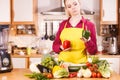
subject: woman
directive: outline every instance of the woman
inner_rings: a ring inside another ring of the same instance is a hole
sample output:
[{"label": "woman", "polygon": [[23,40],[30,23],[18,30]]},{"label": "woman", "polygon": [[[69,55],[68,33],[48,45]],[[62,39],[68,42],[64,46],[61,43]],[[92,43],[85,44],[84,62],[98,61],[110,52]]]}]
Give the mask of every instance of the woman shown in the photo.
[{"label": "woman", "polygon": [[[94,24],[86,19],[83,19],[85,18],[81,16],[80,11],[81,13],[80,9],[80,5],[81,5],[79,0],[64,0],[65,8],[66,11],[69,16],[69,18],[68,19],[63,21],[60,25],[59,29],[56,35],[56,37],[53,43],[53,51],[57,52],[58,53],[59,53],[58,59],[66,62],[79,63],[83,63],[87,62],[87,53],[92,54],[90,55],[94,55],[97,52],[96,37],[95,27]],[[82,36],[82,32],[85,28],[86,29],[90,31],[90,35],[89,39],[87,39],[83,37]],[[71,47],[67,49],[64,49],[62,45],[64,40],[69,40],[71,43]]]}]

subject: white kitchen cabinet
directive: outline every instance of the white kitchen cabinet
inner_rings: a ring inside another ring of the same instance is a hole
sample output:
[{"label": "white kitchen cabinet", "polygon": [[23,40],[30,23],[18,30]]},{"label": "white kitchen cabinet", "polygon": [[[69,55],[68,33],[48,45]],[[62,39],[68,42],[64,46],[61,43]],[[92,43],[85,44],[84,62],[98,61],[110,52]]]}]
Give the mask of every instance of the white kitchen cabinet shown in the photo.
[{"label": "white kitchen cabinet", "polygon": [[109,27],[107,26],[112,25],[116,25],[117,28],[118,26],[118,0],[99,0],[100,2],[100,29],[99,27],[100,31],[100,35],[103,36],[110,36],[109,29]]},{"label": "white kitchen cabinet", "polygon": [[14,68],[26,68],[26,58],[12,58],[13,69]]},{"label": "white kitchen cabinet", "polygon": [[10,0],[12,1],[11,3],[12,7],[11,5],[12,9],[11,10],[11,18],[12,30],[15,30],[10,32],[12,33],[10,34],[15,35],[37,35],[37,29],[38,31],[37,26],[38,25],[37,21],[38,23],[37,18],[37,1],[39,0]]},{"label": "white kitchen cabinet", "polygon": [[41,62],[41,58],[34,58],[26,57],[22,56],[24,57],[18,56],[20,57],[12,57],[12,60],[13,68],[29,68],[29,66],[33,63],[40,63]]},{"label": "white kitchen cabinet", "polygon": [[118,6],[117,8],[118,4],[118,0],[100,0],[100,20],[101,24],[117,24],[118,19],[117,21],[118,17],[117,19],[118,16],[118,12],[117,14],[118,10]]},{"label": "white kitchen cabinet", "polygon": [[10,24],[11,18],[11,13],[10,8],[11,10],[10,4],[11,6],[10,1],[11,0],[0,0],[0,24]]},{"label": "white kitchen cabinet", "polygon": [[118,73],[119,75],[120,73],[120,58],[101,58],[99,59],[106,60],[110,63],[110,65],[113,70],[114,71]]},{"label": "white kitchen cabinet", "polygon": [[30,60],[30,64],[35,63],[41,63],[41,58],[30,58],[29,62]]},{"label": "white kitchen cabinet", "polygon": [[28,23],[28,21],[33,22],[34,16],[34,12],[33,11],[34,3],[33,5],[34,1],[35,0],[13,0],[13,14],[14,12],[13,18],[13,22],[23,22],[27,21]]}]

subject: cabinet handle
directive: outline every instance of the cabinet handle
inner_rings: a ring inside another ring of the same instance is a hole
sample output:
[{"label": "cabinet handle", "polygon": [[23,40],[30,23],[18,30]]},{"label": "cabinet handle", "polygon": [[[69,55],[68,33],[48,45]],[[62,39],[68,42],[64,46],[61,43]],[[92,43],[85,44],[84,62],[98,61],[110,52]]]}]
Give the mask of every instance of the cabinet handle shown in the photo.
[{"label": "cabinet handle", "polygon": [[15,14],[13,9],[12,12],[13,16],[13,20],[14,22],[14,18]]},{"label": "cabinet handle", "polygon": [[120,12],[120,7],[119,9],[119,14]]},{"label": "cabinet handle", "polygon": [[103,9],[102,16],[103,18],[104,16],[104,11]]}]

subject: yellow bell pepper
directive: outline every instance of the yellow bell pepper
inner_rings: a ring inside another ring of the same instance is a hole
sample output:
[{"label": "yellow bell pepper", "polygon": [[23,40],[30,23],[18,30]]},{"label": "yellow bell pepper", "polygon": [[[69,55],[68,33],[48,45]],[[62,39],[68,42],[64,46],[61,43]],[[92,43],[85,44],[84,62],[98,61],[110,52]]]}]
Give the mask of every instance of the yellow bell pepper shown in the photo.
[{"label": "yellow bell pepper", "polygon": [[56,65],[56,66],[53,67],[52,73],[55,73],[53,72],[57,71],[61,69],[61,67]]}]

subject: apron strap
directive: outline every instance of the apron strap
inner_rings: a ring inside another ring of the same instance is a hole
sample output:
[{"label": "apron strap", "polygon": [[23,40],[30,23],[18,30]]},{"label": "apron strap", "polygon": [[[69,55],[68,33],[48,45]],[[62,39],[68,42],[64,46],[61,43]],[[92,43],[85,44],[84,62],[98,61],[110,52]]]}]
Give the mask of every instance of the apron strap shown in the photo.
[{"label": "apron strap", "polygon": [[87,30],[87,28],[84,23],[83,21],[82,24],[82,28],[86,30]]},{"label": "apron strap", "polygon": [[84,22],[82,22],[82,28],[85,29],[84,24]]},{"label": "apron strap", "polygon": [[65,29],[67,25],[67,21],[64,26]]}]

